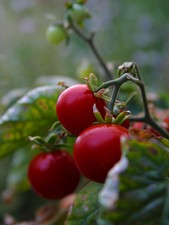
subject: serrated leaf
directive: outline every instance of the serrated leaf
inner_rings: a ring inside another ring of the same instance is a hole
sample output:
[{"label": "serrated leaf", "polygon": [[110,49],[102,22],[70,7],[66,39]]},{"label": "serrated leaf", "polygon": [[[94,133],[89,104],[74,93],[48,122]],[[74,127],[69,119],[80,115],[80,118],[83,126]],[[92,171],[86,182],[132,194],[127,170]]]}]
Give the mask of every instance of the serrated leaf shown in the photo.
[{"label": "serrated leaf", "polygon": [[99,208],[98,197],[98,193],[101,189],[103,185],[95,183],[90,183],[78,193],[76,198],[74,204],[71,214],[69,216],[66,224],[69,225],[97,225],[96,218],[98,214]]},{"label": "serrated leaf", "polygon": [[58,86],[45,86],[36,88],[29,92],[23,97],[19,100],[3,114],[0,118],[0,157],[2,157],[29,143],[28,140],[28,136],[41,135],[48,132],[48,131],[51,126],[57,119],[55,112],[55,105],[59,95],[63,89],[62,87]]},{"label": "serrated leaf", "polygon": [[[127,155],[129,164],[126,170],[122,173],[116,174],[116,179],[119,175],[120,182],[118,187],[116,187],[116,191],[112,188],[110,191],[109,187],[109,195],[111,197],[116,194],[116,200],[111,207],[103,208],[103,210],[98,221],[98,225],[106,225],[110,224],[119,225],[164,225],[169,225],[169,183],[168,179],[169,169],[169,156],[168,152],[163,149],[158,143],[144,142],[130,141],[131,149]],[[114,176],[109,177],[109,186],[110,188],[110,180],[112,183],[112,187],[115,181]],[[104,186],[108,185],[107,181]],[[112,168],[112,175],[114,174]]]}]

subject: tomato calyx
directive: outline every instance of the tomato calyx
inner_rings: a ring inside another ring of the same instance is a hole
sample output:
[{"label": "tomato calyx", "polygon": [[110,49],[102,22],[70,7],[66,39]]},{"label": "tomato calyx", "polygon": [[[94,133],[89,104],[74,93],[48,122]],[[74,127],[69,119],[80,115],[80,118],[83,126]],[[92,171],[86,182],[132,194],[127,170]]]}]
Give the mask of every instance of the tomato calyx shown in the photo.
[{"label": "tomato calyx", "polygon": [[109,94],[110,91],[107,87],[106,89],[104,88],[101,89],[97,91],[97,90],[100,85],[99,81],[97,77],[94,73],[90,73],[89,76],[82,78],[85,80],[88,87],[91,91],[92,93],[93,91],[94,96],[97,98],[103,99],[104,101],[108,102],[112,99],[111,98]]},{"label": "tomato calyx", "polygon": [[94,73],[90,73],[89,76],[85,77],[84,79],[85,79],[87,84],[89,88],[92,92],[96,92],[95,91],[99,86],[99,82],[97,77]]},{"label": "tomato calyx", "polygon": [[105,117],[104,119],[98,110],[95,104],[93,106],[93,112],[97,120],[97,123],[106,124],[118,124],[123,126],[127,128],[128,129],[130,125],[129,119],[131,116],[131,112],[129,110],[119,111],[118,110],[118,114],[112,113],[107,107],[103,107],[105,108]]},{"label": "tomato calyx", "polygon": [[115,123],[113,124],[120,124],[121,125],[131,117],[131,113],[128,109],[127,111],[123,111],[119,114],[118,115],[113,122]]},{"label": "tomato calyx", "polygon": [[[115,104],[112,112],[109,108],[105,107],[105,117],[103,118],[96,106],[96,104],[93,105],[93,112],[97,120],[97,122],[101,123],[112,124],[110,123],[122,125],[128,129],[130,125],[130,123],[129,118],[131,117],[131,113],[127,108],[127,106],[125,102],[123,102],[116,100]],[[106,102],[110,103],[111,99],[111,97],[109,94],[110,91],[109,88],[102,88],[98,90],[99,86],[99,82],[98,79],[95,74],[91,73],[90,74],[86,79],[85,77],[85,79],[89,88],[94,94],[95,97],[98,98],[102,99]]]},{"label": "tomato calyx", "polygon": [[67,1],[65,3],[65,7],[68,9],[73,8],[73,6],[74,4],[85,5],[87,1],[88,0],[78,0],[74,3]]},{"label": "tomato calyx", "polygon": [[31,136],[27,139],[33,143],[33,149],[37,149],[47,153],[52,153],[50,152],[56,151],[56,149],[66,148],[69,147],[66,143],[66,139],[70,136],[68,133],[61,124],[57,121],[57,122],[53,124],[49,131],[48,135],[46,137],[36,136]]}]

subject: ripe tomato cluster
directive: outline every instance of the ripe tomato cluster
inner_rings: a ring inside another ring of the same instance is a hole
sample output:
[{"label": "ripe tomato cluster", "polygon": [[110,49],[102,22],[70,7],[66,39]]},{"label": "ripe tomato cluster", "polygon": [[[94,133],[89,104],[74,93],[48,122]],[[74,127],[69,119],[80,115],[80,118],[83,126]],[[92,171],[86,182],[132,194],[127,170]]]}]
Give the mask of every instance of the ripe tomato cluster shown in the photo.
[{"label": "ripe tomato cluster", "polygon": [[[74,159],[82,175],[83,175],[91,180],[97,182],[102,183],[104,182],[108,172],[121,158],[121,136],[128,136],[128,130],[123,126],[115,124],[98,124],[93,112],[93,105],[95,104],[98,110],[103,118],[105,117],[105,107],[106,103],[103,99],[95,97],[93,93],[86,84],[77,84],[65,90],[60,96],[57,102],[56,107],[56,112],[59,120],[64,127],[71,133],[78,136],[75,142],[73,151]],[[123,124],[128,127],[128,122]]]},{"label": "ripe tomato cluster", "polygon": [[28,170],[28,178],[32,187],[37,194],[45,198],[54,200],[62,198],[75,191],[79,183],[81,175],[93,181],[101,183],[105,181],[108,171],[121,159],[121,136],[128,136],[128,131],[129,121],[124,121],[121,125],[110,123],[111,124],[99,123],[98,122],[93,112],[93,106],[96,106],[101,116],[105,119],[106,113],[105,109],[106,103],[103,99],[94,96],[94,94],[86,84],[77,84],[66,89],[60,95],[56,104],[56,113],[60,122],[68,132],[76,136],[77,136],[73,149],[73,157],[65,149],[56,149],[49,152],[43,152],[35,156],[30,163]]}]

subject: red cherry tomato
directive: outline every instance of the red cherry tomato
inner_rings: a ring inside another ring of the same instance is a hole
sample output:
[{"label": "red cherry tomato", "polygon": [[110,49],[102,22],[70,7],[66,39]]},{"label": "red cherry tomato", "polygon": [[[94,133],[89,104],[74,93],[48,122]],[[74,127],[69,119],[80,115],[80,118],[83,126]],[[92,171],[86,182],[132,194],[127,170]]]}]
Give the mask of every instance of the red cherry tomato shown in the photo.
[{"label": "red cherry tomato", "polygon": [[121,158],[121,145],[120,140],[123,135],[128,137],[128,130],[120,125],[110,124],[98,124],[96,125],[92,125],[83,131],[78,137],[74,145],[74,158],[76,162],[79,169],[84,176],[96,182],[102,183],[104,182],[108,172]]},{"label": "red cherry tomato", "polygon": [[37,194],[47,199],[59,199],[73,192],[76,188],[79,182],[80,178],[80,174],[74,161],[72,156],[68,153],[64,151],[57,150],[57,151],[50,153],[46,153],[44,152],[34,157],[30,163],[28,170],[28,178],[32,187]]},{"label": "red cherry tomato", "polygon": [[93,113],[93,105],[96,104],[97,109],[98,109],[104,118],[105,112],[104,108],[105,104],[104,100],[95,97],[93,93],[88,87],[87,85],[83,84],[78,84],[73,86],[72,86],[67,89],[63,92],[61,94],[58,99],[56,106],[56,113],[62,125],[71,133],[77,135],[86,128],[96,121],[96,119]]}]

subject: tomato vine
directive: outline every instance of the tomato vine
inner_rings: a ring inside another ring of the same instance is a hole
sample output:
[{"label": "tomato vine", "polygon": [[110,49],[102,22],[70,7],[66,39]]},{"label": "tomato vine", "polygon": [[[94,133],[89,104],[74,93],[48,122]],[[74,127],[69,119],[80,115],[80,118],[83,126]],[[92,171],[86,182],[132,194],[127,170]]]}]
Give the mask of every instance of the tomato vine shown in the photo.
[{"label": "tomato vine", "polygon": [[[152,224],[156,224],[153,215],[160,214],[158,222],[162,224],[168,224],[169,213],[168,209],[169,199],[168,195],[169,153],[169,115],[162,118],[156,117],[151,113],[147,96],[145,85],[136,63],[132,62],[126,62],[118,67],[116,75],[111,72],[99,52],[95,44],[95,33],[87,32],[83,28],[83,22],[91,16],[87,9],[85,0],[65,3],[66,11],[62,21],[53,23],[48,28],[46,33],[48,41],[56,45],[65,40],[68,43],[72,31],[82,39],[89,47],[98,61],[104,75],[104,82],[92,73],[84,78],[85,84],[76,81],[69,85],[66,80],[60,82],[56,85],[38,88],[29,92],[8,109],[0,119],[0,141],[1,147],[0,158],[23,148],[28,155],[31,145],[35,155],[28,157],[26,162],[28,182],[26,188],[31,188],[44,199],[53,200],[54,205],[58,207],[54,214],[64,215],[60,224],[77,225],[85,224],[89,225],[97,224],[101,225],[112,224],[137,225],[148,221]],[[124,84],[132,83],[139,91],[143,110],[134,116],[128,107],[128,103],[134,95],[133,91],[126,101],[122,102],[119,97]],[[15,193],[17,185],[13,185],[11,193]],[[51,224],[59,221],[58,217],[48,223]],[[68,197],[69,201],[64,205]],[[162,127],[159,121],[163,123]],[[132,204],[128,204],[131,200]]]}]

